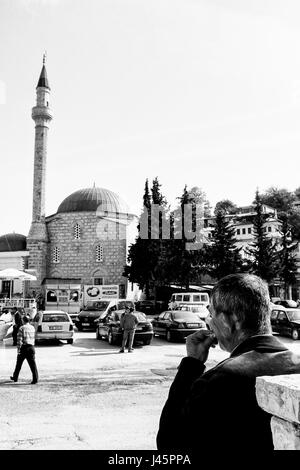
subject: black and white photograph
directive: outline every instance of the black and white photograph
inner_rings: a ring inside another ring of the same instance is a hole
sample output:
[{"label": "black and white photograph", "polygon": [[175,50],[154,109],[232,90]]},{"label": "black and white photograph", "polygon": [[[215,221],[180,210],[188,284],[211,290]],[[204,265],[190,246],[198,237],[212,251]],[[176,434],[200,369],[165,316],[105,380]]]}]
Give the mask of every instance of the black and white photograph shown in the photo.
[{"label": "black and white photograph", "polygon": [[240,452],[250,456],[266,452],[300,450],[300,2],[291,0],[0,0],[0,396],[0,451],[97,451],[101,465],[147,469],[194,466],[205,454],[219,456]]}]

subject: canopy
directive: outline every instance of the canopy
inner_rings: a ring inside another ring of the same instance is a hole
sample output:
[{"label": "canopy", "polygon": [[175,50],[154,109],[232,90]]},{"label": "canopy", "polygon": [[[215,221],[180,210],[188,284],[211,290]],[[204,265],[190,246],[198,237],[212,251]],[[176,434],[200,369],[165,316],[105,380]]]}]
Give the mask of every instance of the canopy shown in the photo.
[{"label": "canopy", "polygon": [[[5,280],[14,280],[19,279],[23,281],[33,281],[37,280],[36,276],[27,273],[13,268],[6,268],[8,269],[1,270],[0,273],[0,279]],[[11,297],[12,286],[11,282],[11,286],[10,297]]]}]

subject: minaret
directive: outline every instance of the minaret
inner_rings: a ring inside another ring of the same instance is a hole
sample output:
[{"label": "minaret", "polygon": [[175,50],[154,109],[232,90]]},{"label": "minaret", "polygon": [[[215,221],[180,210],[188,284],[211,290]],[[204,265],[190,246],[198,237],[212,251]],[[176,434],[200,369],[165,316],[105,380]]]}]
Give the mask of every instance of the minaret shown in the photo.
[{"label": "minaret", "polygon": [[49,106],[50,89],[45,64],[45,53],[43,59],[43,65],[36,89],[36,105],[32,109],[32,118],[35,122],[35,139],[34,162],[33,196],[32,217],[31,227],[27,239],[27,248],[30,252],[29,259],[29,269],[35,270],[38,280],[36,284],[40,285],[46,274],[46,260],[48,236],[45,220],[45,190],[46,168],[47,142],[47,137],[49,126],[52,116]]}]

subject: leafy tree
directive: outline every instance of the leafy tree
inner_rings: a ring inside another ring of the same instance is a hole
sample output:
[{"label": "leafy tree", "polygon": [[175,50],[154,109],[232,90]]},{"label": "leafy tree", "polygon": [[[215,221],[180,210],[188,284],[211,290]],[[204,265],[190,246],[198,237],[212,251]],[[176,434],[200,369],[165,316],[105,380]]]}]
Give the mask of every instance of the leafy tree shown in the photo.
[{"label": "leafy tree", "polygon": [[292,204],[295,199],[295,194],[283,188],[280,189],[275,187],[271,187],[264,192],[261,196],[261,200],[262,204],[268,205],[278,210],[279,213],[283,212],[287,212],[292,209]]},{"label": "leafy tree", "polygon": [[204,260],[205,264],[203,268],[204,271],[214,278],[219,279],[229,274],[232,274],[241,271],[243,268],[243,261],[240,252],[241,249],[236,247],[235,229],[231,223],[227,221],[223,210],[219,210],[216,214],[214,229],[211,238],[211,243],[207,245],[204,250]]},{"label": "leafy tree", "polygon": [[237,207],[231,200],[225,199],[218,202],[217,203],[214,210],[214,214],[217,215],[218,211],[222,211],[227,214],[235,214],[237,211]]},{"label": "leafy tree", "polygon": [[289,291],[289,286],[296,283],[296,277],[297,267],[295,255],[295,249],[299,243],[292,240],[292,232],[291,227],[288,220],[288,216],[284,215],[282,218],[281,235],[281,246],[278,252],[279,260],[279,266],[278,273],[280,280],[284,283],[285,295],[288,299]]},{"label": "leafy tree", "polygon": [[269,283],[275,278],[278,257],[275,244],[269,236],[268,238],[265,228],[265,224],[266,216],[263,212],[262,208],[263,202],[257,189],[255,200],[255,210],[256,214],[254,220],[254,242],[250,244],[250,245],[246,251],[250,254],[253,259],[252,264],[251,271],[259,276]]}]

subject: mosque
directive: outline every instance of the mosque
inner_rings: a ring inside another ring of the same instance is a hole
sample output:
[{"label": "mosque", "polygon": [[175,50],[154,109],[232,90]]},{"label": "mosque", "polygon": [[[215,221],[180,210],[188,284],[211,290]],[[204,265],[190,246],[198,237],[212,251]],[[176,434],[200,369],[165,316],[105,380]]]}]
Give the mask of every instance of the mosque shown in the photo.
[{"label": "mosque", "polygon": [[[42,68],[36,89],[36,104],[32,110],[32,118],[35,122],[35,138],[32,217],[30,229],[27,237],[21,234],[11,233],[0,236],[0,269],[11,267],[24,270],[36,276],[37,280],[25,286],[26,294],[45,297],[46,307],[58,306],[70,311],[76,311],[79,304],[80,294],[93,286],[92,292],[98,292],[106,286],[116,289],[119,297],[125,297],[127,293],[127,280],[123,274],[126,263],[128,226],[134,217],[129,208],[119,195],[110,190],[94,186],[90,188],[79,189],[64,199],[54,215],[45,216],[45,185],[48,130],[53,116],[49,105],[50,99],[50,89],[44,58]],[[3,298],[9,293],[11,281],[0,281],[0,294]],[[15,295],[22,292],[24,285],[19,281],[13,281],[13,291]]]}]

